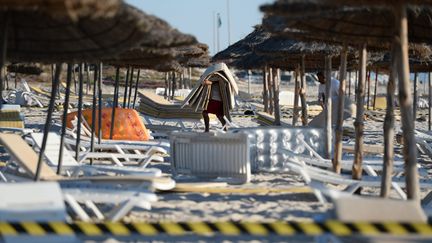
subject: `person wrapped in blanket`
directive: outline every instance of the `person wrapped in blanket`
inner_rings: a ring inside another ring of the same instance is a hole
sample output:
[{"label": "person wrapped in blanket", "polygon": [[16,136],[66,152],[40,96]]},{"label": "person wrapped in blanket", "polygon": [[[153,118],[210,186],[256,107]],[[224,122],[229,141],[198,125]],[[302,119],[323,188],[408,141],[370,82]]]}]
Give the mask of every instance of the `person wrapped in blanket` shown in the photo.
[{"label": "person wrapped in blanket", "polygon": [[208,102],[207,109],[203,110],[202,114],[204,121],[205,128],[205,132],[209,132],[210,125],[209,124],[209,113],[215,114],[216,116],[222,124],[222,127],[223,125],[225,131],[227,130],[226,125],[225,127],[226,122],[224,119],[224,111],[222,98],[220,92],[220,88],[219,84],[225,81],[218,75],[212,75],[207,79],[203,80],[203,84],[206,85],[211,85],[210,92],[209,100]]},{"label": "person wrapped in blanket", "polygon": [[197,111],[201,110],[205,126],[205,132],[210,131],[209,117],[209,113],[215,114],[226,131],[226,120],[231,121],[230,112],[235,106],[235,100],[234,96],[238,93],[238,88],[235,80],[231,72],[224,63],[216,63],[206,69],[193,89],[185,99],[182,107],[187,106],[193,107]]}]

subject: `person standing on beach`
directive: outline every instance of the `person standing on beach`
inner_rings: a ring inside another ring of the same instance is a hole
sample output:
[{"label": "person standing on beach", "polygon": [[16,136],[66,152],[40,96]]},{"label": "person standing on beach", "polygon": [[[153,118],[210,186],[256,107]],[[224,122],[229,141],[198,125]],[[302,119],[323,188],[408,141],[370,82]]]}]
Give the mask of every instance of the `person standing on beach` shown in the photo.
[{"label": "person standing on beach", "polygon": [[206,110],[203,110],[202,114],[204,121],[205,128],[205,132],[209,132],[210,125],[209,124],[209,113],[215,114],[221,123],[224,128],[225,132],[228,129],[225,127],[226,121],[224,120],[223,107],[223,102],[221,97],[220,90],[219,82],[223,82],[220,77],[216,75],[212,75],[207,79],[203,80],[203,84],[206,85],[211,85],[211,92],[210,97],[207,108]]},{"label": "person standing on beach", "polygon": [[230,111],[235,107],[235,97],[238,93],[238,87],[234,78],[231,72],[225,63],[215,63],[207,68],[201,76],[194,88],[185,99],[181,107],[189,106],[195,109],[195,111],[201,110],[205,128],[205,132],[209,132],[210,128],[210,124],[209,113],[215,114],[226,131],[227,129],[225,125],[231,121]]},{"label": "person standing on beach", "polygon": [[[318,72],[317,75],[319,83],[318,96],[318,100],[322,108],[326,107],[325,106],[326,98],[325,94],[326,86],[326,78],[323,72]],[[339,88],[340,84],[339,80],[332,78],[331,79],[331,89],[330,93],[332,101],[332,104],[338,104],[339,94]]]}]

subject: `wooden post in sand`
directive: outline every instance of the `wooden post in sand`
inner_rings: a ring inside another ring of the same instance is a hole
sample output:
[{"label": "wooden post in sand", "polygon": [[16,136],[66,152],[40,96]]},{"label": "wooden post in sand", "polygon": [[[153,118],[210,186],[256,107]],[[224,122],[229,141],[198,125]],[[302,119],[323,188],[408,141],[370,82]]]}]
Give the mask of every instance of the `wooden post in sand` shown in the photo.
[{"label": "wooden post in sand", "polygon": [[128,103],[127,107],[130,108],[131,100],[131,99],[133,84],[134,68],[132,68],[132,70],[130,78],[130,82],[129,89],[128,98],[127,105]]},{"label": "wooden post in sand", "polygon": [[127,71],[125,79],[125,84],[124,95],[123,104],[123,108],[126,108],[127,93],[128,89],[129,76],[131,68],[130,65],[127,69]]},{"label": "wooden post in sand", "polygon": [[138,89],[139,82],[140,76],[140,69],[138,69],[136,82],[135,87],[134,97],[133,100],[133,104],[132,108],[135,109],[137,97]]},{"label": "wooden post in sand", "polygon": [[344,106],[346,79],[346,73],[347,51],[347,47],[345,43],[340,55],[341,55],[340,77],[339,94],[338,102],[337,107],[337,112],[335,138],[335,142],[333,164],[333,169],[336,173],[340,173],[341,171],[342,149],[343,124],[344,110]]},{"label": "wooden post in sand", "polygon": [[386,112],[384,124],[384,149],[383,166],[383,170],[381,180],[381,187],[380,196],[386,198],[389,196],[391,185],[393,169],[394,151],[394,103],[395,83],[395,79],[397,75],[396,70],[397,70],[396,55],[395,50],[396,49],[392,48],[390,71],[388,83],[387,85]]},{"label": "wooden post in sand", "polygon": [[332,141],[332,109],[331,88],[331,73],[332,63],[331,56],[326,56],[325,59],[325,78],[326,82],[325,87],[325,99],[324,104],[325,108],[324,113],[325,111],[325,127],[324,125],[325,133],[325,155],[327,159],[331,159]]},{"label": "wooden post in sand", "polygon": [[352,178],[355,179],[360,180],[362,175],[363,146],[363,134],[364,124],[363,120],[364,112],[364,100],[365,92],[364,88],[366,75],[366,67],[367,57],[366,44],[363,44],[360,48],[360,67],[358,84],[357,91],[357,108],[356,119],[354,123],[356,136],[355,139],[355,148],[354,161],[352,169]]},{"label": "wooden post in sand", "polygon": [[377,109],[376,108],[376,100],[377,94],[378,78],[379,72],[378,67],[375,72],[376,76],[375,77],[374,95],[373,106],[373,110]]},{"label": "wooden post in sand", "polygon": [[[94,150],[95,138],[94,140],[95,135],[96,119],[95,120],[96,115],[96,111],[97,105],[96,107],[97,97],[97,68],[95,64],[94,73],[94,83],[93,87],[92,104],[92,115],[91,130],[90,147],[90,151],[92,152],[96,151]],[[93,162],[93,159],[90,159],[90,163],[92,166]]]},{"label": "wooden post in sand", "polygon": [[280,112],[279,101],[279,88],[280,84],[279,73],[280,72],[279,69],[274,68],[272,71],[273,81],[273,96],[274,112],[275,122],[274,120],[274,125],[280,126],[281,124]]},{"label": "wooden post in sand", "polygon": [[[101,144],[102,140],[102,110],[103,106],[102,99],[102,63],[99,63],[96,67],[95,72],[98,71],[98,85],[97,83],[98,89],[98,144]],[[130,83],[132,84],[132,79]]]},{"label": "wooden post in sand", "polygon": [[301,102],[302,110],[302,116],[301,121],[302,119],[302,125],[305,126],[308,124],[307,106],[306,97],[306,91],[305,64],[305,57],[303,54],[301,57],[301,66],[300,70],[301,76],[301,83],[299,93],[300,98]]},{"label": "wooden post in sand", "polygon": [[75,158],[78,162],[79,161],[79,157],[81,146],[80,148],[81,130],[82,117],[83,95],[83,75],[82,71],[83,67],[83,64],[79,64],[79,78],[78,83],[79,81],[78,87],[79,85],[78,92],[78,100],[77,119],[78,119],[77,126],[76,131],[77,129],[77,134],[75,150]]},{"label": "wooden post in sand", "polygon": [[264,67],[263,70],[263,94],[262,92],[263,98],[264,112],[268,112],[269,109],[268,104],[268,86],[267,71],[267,67]]},{"label": "wooden post in sand", "polygon": [[414,93],[413,102],[413,117],[414,121],[413,123],[415,128],[415,123],[417,107],[417,98],[418,100],[417,85],[418,74],[416,71],[414,74],[413,90],[414,88],[413,92]]},{"label": "wooden post in sand", "polygon": [[37,181],[39,180],[43,162],[43,158],[45,154],[46,145],[51,124],[52,112],[53,114],[55,104],[57,89],[58,89],[59,79],[62,67],[62,66],[60,63],[56,64],[56,68],[54,76],[54,78],[52,81],[52,86],[50,100],[47,113],[46,121],[44,126],[42,143],[40,149],[36,171],[34,180]]},{"label": "wooden post in sand", "polygon": [[272,72],[273,74],[273,68],[269,68],[268,77],[268,85],[269,95],[268,99],[269,103],[269,114],[273,115],[274,107],[273,103],[272,101],[274,96],[273,91],[273,77]]},{"label": "wooden post in sand", "polygon": [[120,69],[118,66],[116,69],[115,83],[114,85],[115,87],[113,103],[111,120],[110,135],[110,139],[114,138],[113,137],[113,133],[115,120],[115,111],[118,105],[119,87],[119,75]]},{"label": "wooden post in sand", "polygon": [[417,151],[416,142],[414,134],[414,127],[412,105],[412,98],[410,86],[408,52],[408,32],[407,13],[405,5],[400,4],[395,6],[396,26],[399,32],[395,37],[398,65],[399,97],[399,101],[401,113],[401,119],[403,134],[403,142],[404,146],[403,150],[405,163],[406,189],[408,199],[411,199],[420,202],[420,195],[418,174],[417,161]]},{"label": "wooden post in sand", "polygon": [[62,165],[63,159],[63,152],[65,148],[64,145],[64,139],[66,135],[66,129],[67,117],[69,105],[70,92],[72,77],[72,64],[68,64],[67,67],[67,74],[66,83],[65,98],[63,106],[64,111],[63,109],[62,125],[60,141],[59,158],[58,160],[57,171],[58,176],[61,172]]},{"label": "wooden post in sand", "polygon": [[370,83],[371,74],[371,70],[368,70],[367,73],[367,86],[368,84],[367,91],[367,102],[366,107],[367,105],[367,110],[371,109],[370,108],[370,89],[371,81]]},{"label": "wooden post in sand", "polygon": [[299,97],[299,78],[298,78],[300,74],[300,68],[298,65],[294,73],[295,77],[294,97],[293,113],[293,117],[292,124],[294,126],[296,126],[299,114],[298,113],[299,109],[298,105]]},{"label": "wooden post in sand", "polygon": [[169,78],[168,76],[168,72],[165,72],[165,81],[164,79],[165,83],[164,96],[165,99],[167,99],[168,91],[168,85],[169,87],[168,81],[169,83],[168,78]]},{"label": "wooden post in sand", "polygon": [[348,72],[348,96],[350,99],[351,95],[351,78],[352,72],[350,72],[352,71]]},{"label": "wooden post in sand", "polygon": [[0,100],[0,111],[2,108],[3,102],[3,98],[2,94],[4,89],[4,85],[5,69],[4,67],[6,63],[7,49],[8,34],[10,19],[10,14],[6,13],[2,22],[1,29],[1,30],[3,34],[1,38],[0,39],[1,43],[0,44],[0,52],[1,50],[0,57],[0,95],[1,93]]},{"label": "wooden post in sand", "polygon": [[428,74],[428,104],[429,102],[428,111],[428,130],[430,131],[432,128],[432,94],[432,76],[430,71]]}]

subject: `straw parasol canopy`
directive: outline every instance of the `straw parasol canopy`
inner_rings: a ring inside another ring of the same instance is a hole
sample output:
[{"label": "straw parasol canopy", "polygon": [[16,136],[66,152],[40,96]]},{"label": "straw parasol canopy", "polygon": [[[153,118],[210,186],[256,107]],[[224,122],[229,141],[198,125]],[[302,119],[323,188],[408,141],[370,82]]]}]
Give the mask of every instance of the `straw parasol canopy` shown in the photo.
[{"label": "straw parasol canopy", "polygon": [[190,45],[198,43],[198,42],[194,36],[187,34],[185,34],[173,28],[164,20],[152,15],[146,16],[150,21],[150,25],[151,27],[146,38],[141,41],[140,46],[142,47],[146,47],[169,48]]},{"label": "straw parasol canopy", "polygon": [[[93,12],[86,8],[78,8],[72,11],[76,17],[70,17],[69,13],[53,15],[47,12],[46,1],[35,1],[26,9],[23,5],[16,9],[5,5],[0,12],[0,31],[7,35],[7,58],[12,61],[21,61],[44,62],[50,63],[66,61],[97,61],[104,57],[110,57],[137,45],[145,36],[149,28],[149,22],[142,12],[126,4],[118,4],[117,10],[113,11],[113,1],[106,1],[109,2],[107,15],[102,15],[98,8]],[[86,2],[95,2],[84,0],[75,0],[73,6],[86,6]],[[70,1],[54,1],[58,2],[72,2]],[[80,9],[84,9],[80,12],[76,12]]]},{"label": "straw parasol canopy", "polygon": [[256,45],[261,43],[269,38],[270,38],[271,34],[263,29],[261,25],[256,25],[254,31],[249,34],[244,38],[229,46],[229,47],[213,56],[211,62],[224,61],[229,61],[230,59],[234,59],[238,58],[242,56],[246,53],[252,52],[253,51],[252,47]]},{"label": "straw parasol canopy", "polygon": [[58,16],[69,17],[73,19],[77,19],[81,17],[93,16],[94,17],[100,17],[111,16],[115,15],[123,1],[117,0],[88,0],[84,1],[70,0],[43,0],[45,1],[37,0],[0,0],[0,7],[1,11],[25,11],[30,10],[42,12],[49,14],[53,16]]},{"label": "straw parasol canopy", "polygon": [[[311,1],[287,0],[282,0],[273,4],[261,6],[261,10],[265,12],[268,16],[264,22],[265,27],[275,32],[292,36],[314,37],[324,40],[339,42],[345,41],[349,43],[366,43],[367,45],[382,48],[388,48],[393,39],[394,35],[393,31],[395,22],[395,18],[392,5],[387,3],[375,4],[379,7],[365,7],[353,1],[343,2],[343,6],[337,5],[335,0]],[[407,8],[408,26],[409,31],[408,35],[410,42],[421,43],[432,43],[432,32],[429,31],[432,27],[432,9],[425,7],[411,5]]]}]

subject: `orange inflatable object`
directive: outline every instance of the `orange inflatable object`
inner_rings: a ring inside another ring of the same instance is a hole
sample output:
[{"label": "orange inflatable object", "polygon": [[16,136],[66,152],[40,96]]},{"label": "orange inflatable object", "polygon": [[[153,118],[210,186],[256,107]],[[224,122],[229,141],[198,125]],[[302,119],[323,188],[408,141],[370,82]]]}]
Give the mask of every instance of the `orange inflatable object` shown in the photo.
[{"label": "orange inflatable object", "polygon": [[[141,141],[145,141],[149,140],[150,136],[148,131],[142,121],[136,110],[133,109],[117,108],[115,110],[115,118],[113,134],[113,140],[124,140]],[[109,139],[110,135],[112,112],[112,108],[102,108],[102,139]],[[82,115],[85,120],[90,127],[92,123],[92,109],[86,109],[82,111]],[[73,127],[72,122],[75,118],[77,116],[77,112],[72,112],[67,114],[67,127],[71,128]],[[96,115],[95,134],[98,135],[98,110],[96,110]]]}]

